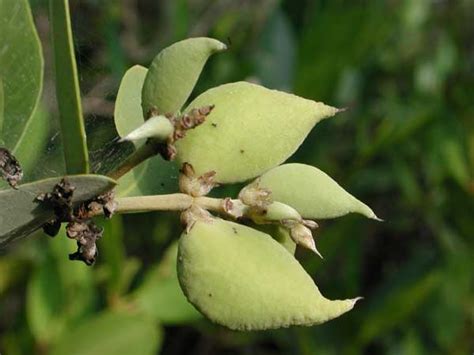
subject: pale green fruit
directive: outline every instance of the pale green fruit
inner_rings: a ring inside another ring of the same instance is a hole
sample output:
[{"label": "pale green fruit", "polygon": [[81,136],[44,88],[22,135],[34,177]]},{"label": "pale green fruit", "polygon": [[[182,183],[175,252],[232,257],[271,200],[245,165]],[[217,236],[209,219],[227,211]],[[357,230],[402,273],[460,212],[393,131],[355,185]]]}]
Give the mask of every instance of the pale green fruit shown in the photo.
[{"label": "pale green fruit", "polygon": [[176,43],[162,50],[154,59],[150,67],[143,86],[142,95],[142,106],[145,117],[151,109],[156,108],[160,114],[173,113],[181,109],[191,93],[208,58],[215,53],[226,49],[226,45],[219,41],[214,39],[202,37],[203,38],[191,38]]},{"label": "pale green fruit", "polygon": [[264,214],[257,210],[254,214],[250,212],[250,216],[253,221],[259,224],[262,224],[274,222],[280,222],[286,220],[290,220],[299,221],[302,219],[300,214],[293,208],[276,200],[269,205],[265,209]]},{"label": "pale green fruit", "polygon": [[320,219],[333,218],[345,215],[349,213],[358,213],[373,219],[378,219],[374,212],[365,204],[357,199],[346,191],[336,182],[332,178],[322,171],[314,167],[302,164],[293,163],[295,164],[285,164],[275,168],[262,175],[259,181],[259,186],[271,190],[273,199],[291,206],[297,210],[303,218],[316,219]]},{"label": "pale green fruit", "polygon": [[121,81],[116,100],[114,114],[115,125],[119,136],[123,138],[138,127],[142,125],[145,121],[143,116],[141,104],[141,92],[148,69],[139,65],[136,65],[127,70]]},{"label": "pale green fruit", "polygon": [[269,235],[275,240],[281,244],[290,254],[294,255],[296,250],[296,243],[292,240],[289,230],[278,224],[259,224],[255,223],[250,225],[251,227]]},{"label": "pale green fruit", "polygon": [[195,99],[188,107],[186,111],[207,105],[216,105],[202,125],[187,133],[185,138],[177,142],[178,158],[180,162],[188,162],[193,166],[197,174],[202,174],[208,171],[217,171],[216,181],[220,183],[230,183],[244,181],[260,175],[264,172],[280,164],[293,154],[316,123],[337,113],[338,109],[293,95],[246,82],[238,82],[220,86],[207,91]]},{"label": "pale green fruit", "polygon": [[259,330],[301,325],[309,326],[330,320],[352,309],[357,299],[332,301],[323,297],[311,278],[294,257],[269,235],[239,224],[218,219],[207,221],[197,221],[189,233],[181,235],[178,254],[178,275],[181,286],[189,301],[212,321],[230,328],[240,330]]}]

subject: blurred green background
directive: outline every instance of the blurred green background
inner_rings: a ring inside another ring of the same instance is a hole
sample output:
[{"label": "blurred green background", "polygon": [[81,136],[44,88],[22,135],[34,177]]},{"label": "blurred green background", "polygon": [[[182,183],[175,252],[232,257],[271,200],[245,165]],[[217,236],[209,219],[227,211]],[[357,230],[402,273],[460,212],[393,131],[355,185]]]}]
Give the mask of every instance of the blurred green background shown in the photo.
[{"label": "blurred green background", "polygon": [[[374,209],[385,222],[380,224],[354,215],[322,222],[316,238],[324,261],[300,250],[297,255],[324,295],[330,298],[365,297],[352,312],[321,326],[249,333],[233,332],[207,322],[185,302],[175,278],[174,251],[180,228],[177,215],[162,213],[117,216],[106,222],[98,262],[92,268],[67,260],[67,253],[75,250],[75,244],[63,237],[52,239],[40,235],[19,242],[0,252],[0,353],[7,355],[24,354],[381,354],[473,354],[474,341],[474,0],[419,0],[352,1],[268,0],[130,0],[114,1],[84,0],[70,2],[92,161],[99,172],[115,134],[113,127],[113,102],[122,74],[135,63],[147,66],[158,51],[173,42],[191,36],[212,36],[230,44],[230,50],[209,60],[194,94],[223,83],[246,79],[349,110],[317,126],[291,160],[317,166]],[[55,117],[47,11],[44,0],[31,0],[46,59],[44,106],[54,121]],[[60,143],[54,124],[44,153],[37,161],[37,176],[61,174],[61,170],[50,166]],[[235,194],[239,187],[232,186],[219,191],[223,195]],[[161,184],[175,184],[175,173]]]}]

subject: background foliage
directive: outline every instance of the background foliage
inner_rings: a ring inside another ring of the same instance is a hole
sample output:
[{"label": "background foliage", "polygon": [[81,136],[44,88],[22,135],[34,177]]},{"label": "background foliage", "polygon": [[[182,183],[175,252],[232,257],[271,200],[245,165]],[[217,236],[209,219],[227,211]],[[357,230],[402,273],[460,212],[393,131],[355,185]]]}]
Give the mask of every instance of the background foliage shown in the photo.
[{"label": "background foliage", "polygon": [[[113,102],[121,76],[133,63],[147,66],[155,54],[165,46],[184,37],[206,35],[231,42],[230,50],[209,60],[195,93],[225,82],[247,79],[350,110],[317,126],[291,160],[317,166],[335,178],[341,185],[372,207],[385,222],[379,224],[353,215],[320,224],[318,247],[326,259],[322,260],[300,250],[298,256],[325,295],[332,299],[362,295],[366,299],[346,315],[321,326],[254,333],[232,332],[208,323],[183,300],[174,277],[173,249],[180,229],[176,215],[163,213],[117,217],[107,222],[98,263],[92,268],[66,260],[74,246],[64,237],[49,239],[41,234],[0,251],[0,352],[7,354],[84,354],[117,353],[117,348],[128,353],[199,354],[233,353],[240,354],[357,354],[361,353],[412,354],[468,354],[474,350],[474,292],[473,288],[474,232],[474,108],[472,98],[474,83],[474,1],[339,1],[272,1],[138,0],[106,1],[86,0],[72,3],[71,9],[92,166],[96,172],[115,157],[108,152],[114,149]],[[45,84],[42,113],[56,122],[46,4],[41,0],[30,0],[46,60]],[[63,174],[57,123],[53,123],[42,154],[34,154],[32,178]],[[140,183],[165,189],[175,185],[176,173],[172,168],[154,180]],[[239,186],[229,186],[216,193],[235,194]],[[130,309],[143,313],[134,316]]]}]

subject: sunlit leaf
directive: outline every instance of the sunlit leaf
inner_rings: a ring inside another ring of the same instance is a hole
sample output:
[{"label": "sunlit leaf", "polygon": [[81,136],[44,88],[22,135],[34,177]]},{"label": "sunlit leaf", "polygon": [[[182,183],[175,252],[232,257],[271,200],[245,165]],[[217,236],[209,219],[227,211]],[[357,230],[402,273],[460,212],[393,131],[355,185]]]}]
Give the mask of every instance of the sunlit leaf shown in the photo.
[{"label": "sunlit leaf", "polygon": [[225,50],[227,46],[219,41],[209,38],[202,37],[200,38],[191,38],[176,43],[164,49],[156,56],[151,64],[143,86],[142,97],[142,105],[144,114],[146,117],[150,109],[156,108],[160,114],[168,113],[174,113],[180,109],[186,101],[191,93],[208,58],[214,53]]},{"label": "sunlit leaf", "polygon": [[191,163],[198,174],[213,171],[217,171],[216,180],[222,183],[231,183],[250,179],[280,164],[293,154],[313,127],[320,121],[337,113],[337,109],[317,102],[279,91],[267,89],[261,86],[245,82],[237,82],[216,87],[207,91],[190,103],[186,111],[208,105],[215,105],[214,109],[208,116],[204,124],[188,132],[185,138],[177,142],[179,161]]},{"label": "sunlit leaf", "polygon": [[144,67],[136,65],[127,70],[127,71],[123,77],[120,85],[115,104],[114,118],[117,131],[121,137],[125,137],[129,133],[138,127],[143,124],[144,120],[141,103],[141,94],[144,81],[148,70]]}]

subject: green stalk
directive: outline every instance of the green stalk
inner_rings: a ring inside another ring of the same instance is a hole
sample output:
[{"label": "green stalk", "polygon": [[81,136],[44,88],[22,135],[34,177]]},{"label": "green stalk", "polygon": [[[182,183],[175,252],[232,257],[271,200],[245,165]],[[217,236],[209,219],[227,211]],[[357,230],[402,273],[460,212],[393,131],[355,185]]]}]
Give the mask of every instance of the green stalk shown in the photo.
[{"label": "green stalk", "polygon": [[54,54],[56,85],[56,93],[60,117],[60,124],[67,174],[75,174],[88,173],[89,169],[89,162],[86,137],[81,105],[79,86],[71,26],[68,0],[49,0],[51,29]]}]

